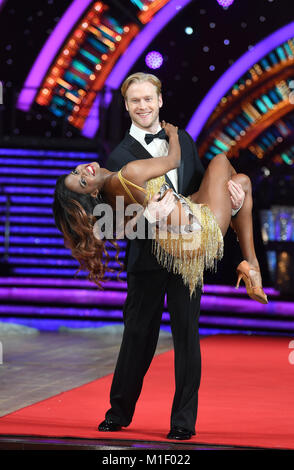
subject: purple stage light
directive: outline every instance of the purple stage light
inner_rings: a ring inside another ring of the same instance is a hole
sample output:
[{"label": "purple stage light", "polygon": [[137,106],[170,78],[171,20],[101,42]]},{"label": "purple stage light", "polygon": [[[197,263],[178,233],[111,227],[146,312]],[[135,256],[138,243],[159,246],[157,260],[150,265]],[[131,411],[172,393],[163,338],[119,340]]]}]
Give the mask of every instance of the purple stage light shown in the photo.
[{"label": "purple stage light", "polygon": [[235,0],[217,0],[217,2],[220,6],[225,7],[229,7],[234,1]]},{"label": "purple stage light", "polygon": [[[80,288],[80,287],[97,289],[97,286],[92,282],[86,279],[71,279],[49,278],[42,278],[16,277],[0,277],[0,286],[22,286],[31,287],[32,285],[37,286],[57,287],[70,288]],[[125,282],[115,281],[106,281],[102,283],[105,289],[119,290],[127,289],[127,284]]]},{"label": "purple stage light", "polygon": [[11,206],[10,209],[10,214],[35,214],[39,215],[42,214],[42,215],[46,214],[48,215],[52,215],[52,211],[51,207],[45,207],[39,208],[41,207],[27,206]]},{"label": "purple stage light", "polygon": [[15,186],[6,186],[6,187],[3,185],[4,190],[5,194],[10,194],[14,195],[18,193],[19,194],[41,194],[52,195],[53,197],[54,192],[54,188],[31,187],[27,186],[28,187],[20,186],[21,187]]},{"label": "purple stage light", "polygon": [[6,2],[6,0],[0,0],[0,12],[4,6]]},{"label": "purple stage light", "polygon": [[[64,246],[63,240],[61,238],[45,237],[39,237],[37,238],[33,236],[10,236],[10,243],[12,244],[33,245],[39,245],[40,243],[48,245]],[[0,236],[0,243],[5,243],[5,239],[4,236]],[[38,232],[40,233],[42,229],[38,228]],[[48,232],[48,228],[44,229],[43,230]]]},{"label": "purple stage light", "polygon": [[[53,201],[53,197],[42,197],[20,196],[12,196],[11,195],[10,200],[12,204],[24,204],[28,205],[30,204],[47,205],[51,205]],[[6,201],[6,197],[4,196],[3,200],[0,198],[1,203],[2,201]]]},{"label": "purple stage light", "polygon": [[[87,289],[39,288],[31,287],[27,288],[1,287],[0,292],[0,297],[3,302],[0,308],[0,314],[5,315],[17,314],[22,315],[35,314],[47,316],[60,315],[64,317],[69,315],[86,318],[113,317],[122,317],[122,307],[126,297],[126,291],[101,291],[97,289]],[[293,331],[293,324],[294,306],[294,302],[272,302],[272,305],[262,305],[248,299],[237,299],[222,297],[202,296],[201,307],[203,312],[213,312],[209,315],[201,313],[200,323],[206,325],[228,326],[240,328],[270,330]],[[39,305],[3,305],[7,298],[16,301],[32,300],[41,304]],[[54,306],[41,305],[42,303],[47,304],[49,300],[60,302],[64,305]],[[169,316],[164,313],[162,319],[169,321]],[[76,307],[68,307],[68,302],[76,305]],[[90,304],[99,306],[97,308],[90,307]],[[230,312],[238,315],[227,316]],[[271,318],[272,314],[279,315],[275,318]],[[224,316],[220,316],[222,311],[226,312]],[[80,310],[80,306],[86,307]],[[217,316],[214,312],[219,312]]]},{"label": "purple stage light", "polygon": [[[70,279],[66,280],[48,278],[44,279],[40,278],[37,281],[35,278],[21,277],[2,277],[0,280],[0,286],[6,286],[10,285],[17,286],[31,286],[32,284],[45,285],[59,287],[57,286],[68,287],[89,287],[96,288],[94,284],[88,280],[84,280]],[[232,295],[239,297],[242,295],[246,294],[246,287],[240,287],[237,291],[235,287],[224,285],[218,285],[204,284],[204,291],[203,295],[210,294],[223,295],[221,296]],[[104,287],[108,289],[126,289],[128,284],[119,282],[105,281]],[[269,287],[264,288],[265,293],[273,297],[273,296],[278,297],[280,293],[276,289]],[[121,239],[118,243],[123,246]]]},{"label": "purple stage light", "polygon": [[[80,162],[81,158],[75,161],[71,160],[66,161],[64,160],[60,161],[56,161],[47,159],[41,160],[43,159],[37,159],[29,158],[31,159],[26,158],[21,160],[21,165],[35,166],[42,167],[39,172],[44,172],[44,168],[46,168],[46,172],[49,171],[47,167],[52,166],[53,168],[60,167],[64,169],[67,168],[71,169],[76,166]],[[8,173],[15,173],[14,167],[15,163],[15,158],[1,158],[1,165],[11,165],[11,167],[1,167],[1,173],[7,174]],[[18,168],[18,172],[24,174],[30,171],[32,175],[32,169],[22,168],[24,169]],[[88,161],[89,157],[84,160]],[[97,155],[94,157],[97,158]]]},{"label": "purple stage light", "polygon": [[[62,151],[44,150],[24,149],[0,148],[0,156],[17,156],[24,157],[26,156],[33,157],[31,156],[44,158],[45,157],[54,157],[61,158],[59,157],[72,158],[97,158],[99,154],[92,152],[86,152]],[[24,162],[22,159],[22,163]]]},{"label": "purple stage light", "polygon": [[152,51],[148,53],[145,59],[145,62],[148,67],[152,69],[156,69],[160,68],[163,62],[163,58],[161,54],[159,52],[155,51]]},{"label": "purple stage light", "polygon": [[[27,227],[15,226],[11,226],[10,229],[10,234],[22,234],[26,235],[29,234],[30,236],[35,235],[39,235],[41,231],[42,231],[48,235],[50,234],[55,235],[60,235],[60,233],[57,228],[49,227],[44,228],[40,227],[35,227],[31,226]],[[4,233],[4,224],[0,225],[0,233]],[[62,241],[60,237],[61,243],[62,245]],[[10,246],[9,251],[11,248]]]},{"label": "purple stage light", "polygon": [[[26,276],[30,275],[47,276],[66,276],[75,277],[73,276],[81,277],[85,277],[88,273],[81,270],[78,274],[76,269],[71,269],[59,268],[57,269],[48,267],[44,268],[30,267],[13,267],[13,273],[17,275],[21,275]],[[108,278],[117,279],[117,273],[110,272],[107,275]],[[127,273],[121,272],[119,278],[125,280]]]},{"label": "purple stage light", "polygon": [[[51,186],[55,186],[56,179],[36,178],[24,178],[4,177],[0,177],[0,183],[1,185],[8,184],[15,184],[30,185],[37,184],[45,186],[46,185]],[[64,173],[61,170],[60,174]]]}]

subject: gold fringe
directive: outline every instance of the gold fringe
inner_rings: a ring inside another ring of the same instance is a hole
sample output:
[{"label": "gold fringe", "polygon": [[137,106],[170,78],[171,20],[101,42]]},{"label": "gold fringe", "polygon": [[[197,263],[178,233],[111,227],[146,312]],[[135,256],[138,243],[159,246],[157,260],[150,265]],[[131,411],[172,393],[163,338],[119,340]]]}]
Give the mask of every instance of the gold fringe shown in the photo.
[{"label": "gold fringe", "polygon": [[[218,261],[223,257],[223,237],[214,215],[207,205],[198,204],[192,203],[189,198],[184,198],[196,218],[200,221],[201,229],[187,234],[178,234],[167,232],[161,232],[157,229],[153,240],[152,249],[154,254],[161,265],[169,271],[182,276],[184,284],[188,286],[190,291],[190,296],[192,296],[198,286],[203,290],[203,273],[205,269],[216,270]],[[164,177],[159,177],[149,181],[147,185],[148,196],[151,197],[157,192],[165,181]]]}]

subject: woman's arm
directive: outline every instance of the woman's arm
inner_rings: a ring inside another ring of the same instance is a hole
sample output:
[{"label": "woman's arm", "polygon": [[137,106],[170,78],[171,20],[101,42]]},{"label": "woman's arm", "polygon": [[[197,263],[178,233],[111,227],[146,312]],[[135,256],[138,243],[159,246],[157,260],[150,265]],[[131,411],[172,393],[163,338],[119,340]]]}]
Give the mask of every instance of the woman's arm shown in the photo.
[{"label": "woman's arm", "polygon": [[180,166],[181,156],[181,150],[178,135],[178,128],[168,123],[163,123],[163,127],[169,139],[169,148],[168,155],[166,156],[149,159],[136,160],[131,162],[124,166],[122,173],[125,178],[140,186],[145,187],[146,184],[150,179],[164,175],[169,171]]}]

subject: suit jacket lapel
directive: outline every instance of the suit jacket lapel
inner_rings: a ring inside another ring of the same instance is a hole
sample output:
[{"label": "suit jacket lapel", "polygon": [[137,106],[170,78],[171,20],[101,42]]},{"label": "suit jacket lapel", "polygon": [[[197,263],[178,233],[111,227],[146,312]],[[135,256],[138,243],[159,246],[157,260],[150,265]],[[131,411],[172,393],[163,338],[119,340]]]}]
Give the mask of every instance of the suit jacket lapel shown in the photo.
[{"label": "suit jacket lapel", "polygon": [[178,193],[182,193],[183,184],[184,168],[184,161],[182,156],[180,166],[177,171],[178,177]]},{"label": "suit jacket lapel", "polygon": [[[142,159],[153,158],[151,154],[135,139],[130,135],[129,134],[130,143],[129,148],[131,152],[136,159]],[[178,192],[180,192],[182,185],[183,180],[184,162],[182,158],[181,163],[181,164],[177,171],[178,175]],[[169,176],[165,175],[165,178],[167,182],[171,188],[175,189],[172,183],[168,177]]]},{"label": "suit jacket lapel", "polygon": [[135,139],[131,136],[130,135],[131,140],[130,145],[130,150],[136,159],[152,158],[152,155]]}]

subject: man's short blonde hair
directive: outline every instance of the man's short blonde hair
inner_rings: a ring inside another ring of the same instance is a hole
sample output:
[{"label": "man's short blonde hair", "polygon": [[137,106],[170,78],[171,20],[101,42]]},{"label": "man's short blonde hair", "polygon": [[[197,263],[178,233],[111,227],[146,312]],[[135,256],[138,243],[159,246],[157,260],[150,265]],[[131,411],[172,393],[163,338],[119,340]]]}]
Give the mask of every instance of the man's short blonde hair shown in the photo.
[{"label": "man's short blonde hair", "polygon": [[160,80],[154,75],[141,72],[137,72],[127,77],[124,81],[121,87],[121,91],[122,95],[126,101],[126,97],[127,91],[131,84],[136,83],[150,82],[151,83],[156,87],[156,89],[158,96],[161,94],[161,89],[162,85]]}]

